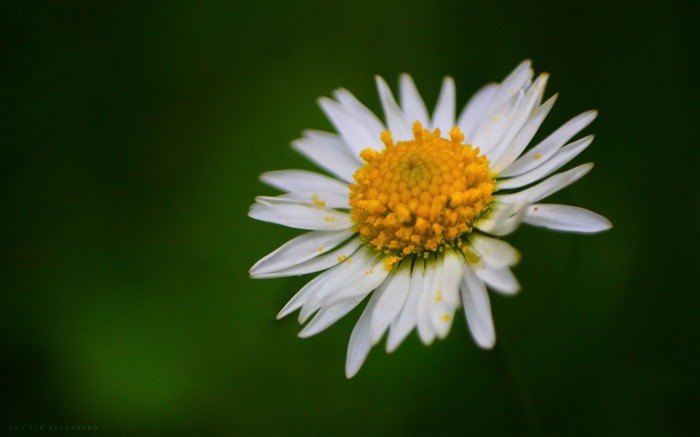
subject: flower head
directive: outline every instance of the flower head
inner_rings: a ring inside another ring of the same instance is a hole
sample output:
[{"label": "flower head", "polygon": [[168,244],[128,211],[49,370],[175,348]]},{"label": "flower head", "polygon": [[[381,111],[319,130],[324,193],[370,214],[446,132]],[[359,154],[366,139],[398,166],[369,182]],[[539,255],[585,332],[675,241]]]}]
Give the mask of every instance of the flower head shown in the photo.
[{"label": "flower head", "polygon": [[308,131],[292,146],[335,177],[301,170],[289,170],[263,173],[262,181],[286,193],[273,197],[258,196],[249,213],[251,218],[308,230],[260,260],[249,270],[253,278],[283,277],[322,271],[289,301],[277,318],[300,309],[301,337],[312,336],[334,323],[371,296],[350,337],[345,375],[355,375],[373,346],[388,332],[386,350],[392,352],[414,328],[425,345],[448,334],[456,311],[462,306],[473,338],[480,347],[488,349],[496,343],[487,287],[502,294],[513,295],[520,287],[510,268],[520,260],[519,252],[500,238],[516,230],[522,223],[568,232],[593,233],[611,228],[610,222],[598,214],[573,206],[537,203],[579,179],[593,167],[587,163],[550,177],[592,143],[592,136],[568,142],[597,116],[590,110],[570,120],[542,141],[528,149],[529,144],[557,97],[541,102],[548,76],[544,73],[534,80],[529,61],[524,61],[501,84],[487,84],[473,96],[459,116],[455,117],[455,86],[451,78],[446,78],[431,118],[411,78],[402,74],[400,81],[400,106],[387,85],[379,76],[377,85],[386,120],[385,124],[345,89],[336,90],[334,99],[322,98],[318,102],[339,133]]}]

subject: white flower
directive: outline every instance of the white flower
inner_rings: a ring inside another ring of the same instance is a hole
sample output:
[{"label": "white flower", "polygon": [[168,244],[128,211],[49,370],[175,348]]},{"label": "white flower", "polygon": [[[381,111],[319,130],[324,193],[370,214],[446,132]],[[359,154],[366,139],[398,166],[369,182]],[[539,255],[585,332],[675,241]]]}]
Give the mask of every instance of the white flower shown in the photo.
[{"label": "white flower", "polygon": [[537,203],[584,176],[593,166],[590,162],[550,177],[592,143],[593,135],[566,144],[597,116],[593,110],[573,118],[529,150],[525,150],[554,103],[557,95],[541,103],[548,76],[542,73],[534,82],[530,61],[524,61],[501,84],[489,83],[473,96],[459,116],[455,118],[455,87],[452,78],[446,78],[431,118],[410,76],[401,75],[398,105],[383,78],[375,79],[386,118],[385,124],[344,88],[334,92],[335,100],[323,97],[318,102],[339,133],[335,134],[310,130],[292,146],[335,178],[299,169],[263,173],[262,181],[286,193],[275,197],[258,196],[248,215],[255,219],[311,231],[296,237],[256,263],[249,272],[253,278],[283,277],[323,271],[287,302],[278,319],[300,309],[299,323],[308,322],[298,335],[305,338],[326,329],[371,295],[349,341],[346,368],[347,378],[356,374],[371,349],[389,331],[385,349],[391,353],[415,327],[423,344],[448,335],[456,311],[462,306],[473,338],[480,347],[488,349],[496,343],[487,288],[510,296],[521,288],[509,268],[519,262],[519,252],[499,238],[512,232],[522,223],[568,232],[593,233],[611,228],[611,222],[599,215],[579,207]]}]

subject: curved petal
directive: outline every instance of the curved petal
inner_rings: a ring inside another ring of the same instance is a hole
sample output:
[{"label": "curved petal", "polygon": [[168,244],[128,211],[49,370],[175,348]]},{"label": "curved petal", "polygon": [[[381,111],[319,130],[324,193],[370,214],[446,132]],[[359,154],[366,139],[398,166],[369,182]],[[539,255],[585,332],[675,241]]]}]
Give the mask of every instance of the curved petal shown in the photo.
[{"label": "curved petal", "polygon": [[435,258],[429,258],[426,262],[425,274],[421,294],[419,300],[417,311],[416,323],[418,335],[423,344],[428,345],[432,344],[437,334],[432,325],[431,320],[431,314],[432,302],[435,294],[430,291],[441,281],[442,271],[441,264],[436,262]]},{"label": "curved petal", "polygon": [[[325,306],[330,306],[355,295],[371,291],[364,283],[359,283],[358,279],[362,277],[367,271],[371,271],[378,262],[377,258],[365,248],[361,247],[352,257],[344,260],[345,261],[331,270],[338,270],[334,276],[320,285],[313,294],[309,295],[301,308],[299,315],[299,322],[303,323],[316,311]],[[342,292],[349,287],[353,287],[353,293],[344,293]],[[361,288],[360,293],[355,290]]]},{"label": "curved petal", "polygon": [[[344,300],[328,306],[323,307],[315,314],[313,318],[297,335],[301,338],[307,338],[321,332],[333,324],[355,308],[364,298],[366,294],[361,296],[357,296],[351,299]],[[372,292],[369,289],[367,293]]]},{"label": "curved petal", "polygon": [[377,302],[371,317],[371,335],[372,343],[376,344],[391,324],[396,320],[404,306],[409,291],[411,274],[410,267],[410,262],[402,262],[395,272],[391,277],[390,281],[385,281],[382,285],[386,284],[386,288]]},{"label": "curved petal", "polygon": [[418,307],[423,288],[423,284],[425,280],[425,261],[421,259],[415,262],[412,269],[408,295],[405,303],[398,318],[392,323],[386,345],[387,352],[393,352],[403,341],[414,328],[417,322],[417,317]]},{"label": "curved petal", "polygon": [[511,233],[517,229],[522,222],[525,212],[525,208],[528,202],[522,201],[517,204],[508,204],[497,201],[493,210],[489,215],[475,224],[475,227],[479,230],[497,236],[503,236]]},{"label": "curved petal", "polygon": [[544,103],[533,111],[530,115],[528,119],[514,138],[506,150],[500,157],[497,162],[492,162],[492,171],[498,175],[501,171],[511,165],[522,153],[535,135],[542,123],[557,100],[558,94],[555,94]]},{"label": "curved petal", "polygon": [[470,243],[477,253],[478,256],[490,265],[497,267],[505,267],[517,264],[520,260],[520,253],[508,243],[504,241],[478,234],[474,234],[470,239]]},{"label": "curved petal", "polygon": [[387,125],[394,141],[411,140],[413,136],[411,127],[412,123],[408,121],[406,117],[397,104],[389,87],[382,77],[376,76],[376,82],[381,103],[385,113]]},{"label": "curved petal", "polygon": [[354,118],[360,122],[370,134],[372,136],[379,139],[380,133],[386,129],[382,122],[378,119],[376,115],[363,104],[351,93],[348,90],[340,88],[334,92],[334,96],[338,102],[342,104]]},{"label": "curved petal", "polygon": [[320,167],[347,182],[352,182],[354,172],[361,167],[362,163],[358,156],[354,156],[351,150],[346,144],[338,135],[320,131],[306,130],[303,138],[292,141],[292,146],[295,150]]},{"label": "curved petal", "polygon": [[511,189],[523,187],[548,176],[572,160],[590,145],[594,137],[591,135],[589,136],[563,147],[553,156],[534,169],[513,178],[498,180],[497,185],[499,189]]},{"label": "curved petal", "polygon": [[500,86],[495,83],[491,83],[484,86],[473,95],[466,105],[458,119],[457,124],[464,136],[465,144],[471,144],[477,127],[483,118],[486,110],[497,93]]},{"label": "curved petal", "polygon": [[254,277],[259,278],[269,278],[284,277],[307,274],[325,270],[342,262],[346,259],[353,256],[362,243],[359,238],[354,238],[342,246],[328,252],[324,253],[305,261],[283,269],[263,273],[259,273]]},{"label": "curved petal", "polygon": [[373,136],[371,132],[358,120],[341,104],[329,98],[323,97],[318,100],[318,103],[324,112],[335,127],[354,155],[359,156],[361,151],[367,148],[373,148],[380,151],[383,146],[379,137]]},{"label": "curved petal", "polygon": [[518,114],[517,108],[521,105],[524,99],[524,93],[519,91],[501,106],[495,109],[488,118],[483,120],[476,130],[473,137],[472,145],[479,148],[481,153],[487,155],[490,159],[499,141],[509,129],[515,116]]},{"label": "curved petal", "polygon": [[495,344],[496,338],[488,293],[484,284],[470,267],[466,267],[460,285],[460,289],[466,320],[472,336],[477,345],[484,349],[491,349]]},{"label": "curved petal", "polygon": [[406,117],[409,122],[419,121],[423,126],[427,127],[431,124],[425,104],[419,93],[411,76],[407,74],[402,74],[400,77],[400,85],[399,83],[401,108]]},{"label": "curved petal", "polygon": [[532,77],[534,73],[532,69],[530,60],[525,60],[518,65],[503,81],[499,86],[497,93],[494,96],[484,113],[485,119],[490,117],[524,88],[530,84]]},{"label": "curved petal", "polygon": [[387,288],[380,288],[380,290],[375,291],[372,295],[367,305],[355,326],[352,332],[348,346],[346,362],[346,377],[351,378],[359,371],[374,343],[371,337],[372,320],[378,304],[380,300],[386,292]]},{"label": "curved petal", "polygon": [[438,259],[442,271],[438,281],[435,282],[430,290],[429,298],[431,303],[430,312],[430,319],[434,330],[439,338],[445,338],[451,329],[455,311],[459,308],[461,302],[459,294],[459,284],[463,274],[464,264],[464,259],[452,250],[446,250],[443,257]]},{"label": "curved petal", "polygon": [[438,128],[441,132],[441,136],[445,137],[455,125],[455,87],[454,80],[450,77],[445,77],[443,83],[441,91],[432,117],[431,130]]},{"label": "curved petal", "polygon": [[[301,308],[311,299],[316,299],[316,295],[320,293],[323,294],[329,292],[335,284],[352,275],[353,264],[345,262],[339,264],[332,268],[322,273],[309,282],[293,296],[277,315],[278,320]],[[300,316],[299,321],[306,319]]]},{"label": "curved petal", "polygon": [[493,196],[496,201],[508,204],[529,203],[533,203],[545,198],[573,183],[588,173],[593,167],[593,163],[586,163],[564,172],[555,175],[548,178],[534,186],[519,192],[510,194]]},{"label": "curved petal", "polygon": [[261,275],[277,272],[299,264],[328,252],[350,238],[354,233],[350,230],[342,231],[314,231],[303,234],[289,241],[274,251],[259,260],[249,271],[250,275],[255,278]]},{"label": "curved petal", "polygon": [[581,208],[567,205],[549,204],[534,204],[528,208],[523,222],[536,226],[562,231],[580,233],[595,233],[604,231],[612,228],[612,223],[604,217],[591,211]]},{"label": "curved petal", "polygon": [[474,270],[477,276],[489,286],[493,290],[505,295],[514,295],[521,289],[520,285],[516,278],[508,267],[495,268],[484,263],[480,265],[478,264],[474,265]]},{"label": "curved petal", "polygon": [[591,123],[597,117],[597,111],[587,111],[573,118],[559,128],[542,141],[504,169],[499,175],[501,177],[508,177],[517,176],[531,170],[540,165],[540,163],[554,155],[558,150],[574,136]]},{"label": "curved petal", "polygon": [[392,273],[384,267],[384,261],[382,257],[376,257],[372,263],[366,268],[351,278],[348,283],[342,284],[332,293],[325,296],[321,302],[323,306],[335,304],[342,301],[355,298],[357,296],[364,296],[370,291],[374,290]]},{"label": "curved petal", "polygon": [[257,196],[255,199],[258,203],[267,205],[286,204],[293,204],[341,209],[350,209],[348,195],[339,195],[335,193],[317,191],[315,192],[299,192],[287,193],[276,196]]},{"label": "curved petal", "polygon": [[513,153],[509,150],[513,141],[517,135],[525,125],[534,112],[542,98],[548,78],[547,73],[542,73],[530,87],[522,91],[522,97],[511,110],[507,118],[503,134],[499,137],[491,150],[486,152],[491,163],[491,172],[498,173],[503,167],[503,155],[509,156]]},{"label": "curved petal", "polygon": [[343,230],[351,228],[353,224],[349,214],[330,209],[294,204],[278,204],[256,203],[251,206],[249,216],[257,220],[278,224],[293,228],[312,230]]},{"label": "curved petal", "polygon": [[303,170],[282,170],[262,173],[260,177],[261,181],[280,190],[290,192],[316,192],[320,191],[332,193],[348,197],[349,189],[346,183],[341,182],[336,179],[314,172]]}]

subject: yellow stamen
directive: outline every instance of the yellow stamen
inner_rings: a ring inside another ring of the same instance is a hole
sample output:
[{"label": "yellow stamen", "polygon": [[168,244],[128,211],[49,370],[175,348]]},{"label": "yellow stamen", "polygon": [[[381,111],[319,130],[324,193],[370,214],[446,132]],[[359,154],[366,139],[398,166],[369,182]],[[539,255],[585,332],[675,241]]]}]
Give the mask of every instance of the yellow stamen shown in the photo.
[{"label": "yellow stamen", "polygon": [[394,143],[389,132],[382,132],[381,139],[387,147],[380,152],[370,149],[363,150],[360,156],[366,163],[354,175],[355,183],[350,185],[350,203],[355,228],[365,242],[377,250],[396,256],[385,267],[391,268],[401,257],[413,254],[423,255],[457,245],[461,245],[460,237],[471,231],[472,222],[485,212],[492,200],[494,181],[489,175],[488,160],[476,149],[462,143],[464,138],[458,127],[454,127],[450,132],[450,140],[441,138],[438,128],[433,133],[423,129],[419,121],[413,124],[414,140]]},{"label": "yellow stamen", "polygon": [[390,256],[385,258],[384,263],[384,268],[388,271],[390,271],[393,267],[400,259],[400,257],[396,256]]}]

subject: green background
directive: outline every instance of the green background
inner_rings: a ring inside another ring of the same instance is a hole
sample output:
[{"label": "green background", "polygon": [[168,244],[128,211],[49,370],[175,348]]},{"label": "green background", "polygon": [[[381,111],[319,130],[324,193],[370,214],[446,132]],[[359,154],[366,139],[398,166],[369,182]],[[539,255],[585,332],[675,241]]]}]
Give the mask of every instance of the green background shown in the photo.
[{"label": "green background", "polygon": [[[95,426],[99,431],[65,431],[65,435],[507,435],[699,435],[698,329],[700,166],[698,124],[698,9],[693,2],[290,2],[44,2],[4,0],[0,10],[2,254],[2,434],[42,434],[9,430],[13,424],[34,423],[49,426]],[[447,339],[424,348],[413,333],[393,355],[375,347],[358,376],[348,381],[343,374],[347,342],[358,311],[312,339],[298,340],[296,315],[276,322],[275,313],[310,277],[254,281],[246,274],[253,262],[300,232],[254,221],[245,215],[255,195],[275,193],[257,180],[262,171],[290,168],[315,169],[288,146],[305,128],[333,129],[314,101],[342,85],[380,114],[373,76],[380,73],[395,87],[400,72],[411,72],[429,107],[435,103],[443,75],[455,77],[459,107],[483,83],[501,79],[524,58],[533,58],[535,70],[552,74],[547,94],[561,93],[538,138],[584,110],[598,108],[601,116],[581,134],[596,133],[595,143],[573,163],[597,162],[592,173],[551,200],[587,207],[612,219],[614,230],[595,236],[568,235],[525,226],[509,239],[524,255],[515,271],[525,290],[514,299],[491,294],[500,346],[492,353],[476,348],[460,315]]]}]

